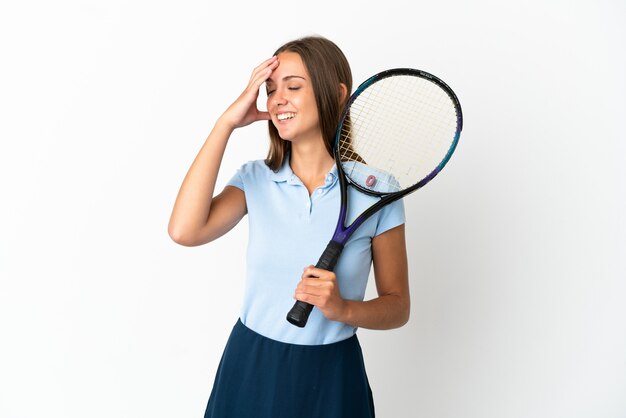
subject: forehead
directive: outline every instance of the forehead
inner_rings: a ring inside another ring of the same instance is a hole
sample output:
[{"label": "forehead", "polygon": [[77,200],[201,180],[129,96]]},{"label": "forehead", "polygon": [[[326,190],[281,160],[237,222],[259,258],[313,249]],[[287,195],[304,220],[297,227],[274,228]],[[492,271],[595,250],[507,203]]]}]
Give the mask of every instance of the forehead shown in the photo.
[{"label": "forehead", "polygon": [[273,72],[271,76],[267,81],[271,83],[286,78],[284,77],[297,76],[308,80],[309,76],[308,72],[299,54],[289,51],[287,52],[283,52],[278,54],[279,65]]}]

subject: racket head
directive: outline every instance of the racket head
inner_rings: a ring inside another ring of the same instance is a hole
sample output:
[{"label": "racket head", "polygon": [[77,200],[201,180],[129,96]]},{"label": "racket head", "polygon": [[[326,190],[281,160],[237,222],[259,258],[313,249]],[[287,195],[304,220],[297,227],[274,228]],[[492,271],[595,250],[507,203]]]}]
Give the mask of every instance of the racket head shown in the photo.
[{"label": "racket head", "polygon": [[394,194],[405,195],[423,186],[435,177],[447,163],[457,146],[463,123],[461,107],[457,96],[447,84],[437,77],[424,71],[408,68],[396,68],[381,72],[364,81],[350,97],[342,116],[335,139],[334,150],[338,169],[350,184],[364,193],[381,197]]}]

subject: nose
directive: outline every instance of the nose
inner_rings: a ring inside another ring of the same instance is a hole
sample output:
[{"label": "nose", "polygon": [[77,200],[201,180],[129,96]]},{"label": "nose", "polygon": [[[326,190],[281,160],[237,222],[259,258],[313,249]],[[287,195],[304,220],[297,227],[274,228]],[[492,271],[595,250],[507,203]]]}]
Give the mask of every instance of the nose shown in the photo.
[{"label": "nose", "polygon": [[281,92],[277,89],[278,90],[274,91],[270,98],[270,102],[272,106],[281,106],[285,104],[286,104],[286,100],[285,96],[281,94]]}]

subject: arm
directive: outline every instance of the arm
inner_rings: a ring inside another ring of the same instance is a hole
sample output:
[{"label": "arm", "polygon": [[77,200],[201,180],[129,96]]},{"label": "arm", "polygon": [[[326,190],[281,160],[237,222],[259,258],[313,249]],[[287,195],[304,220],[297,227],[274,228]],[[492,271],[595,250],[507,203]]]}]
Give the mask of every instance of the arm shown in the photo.
[{"label": "arm", "polygon": [[244,193],[239,189],[232,187],[228,187],[217,196],[213,197],[215,185],[219,169],[226,145],[231,133],[232,129],[218,121],[191,166],[179,190],[170,219],[168,227],[168,233],[175,242],[187,246],[195,246],[207,243],[219,237],[234,227],[246,213],[246,206]]},{"label": "arm", "polygon": [[296,298],[317,306],[328,319],[342,322],[359,327],[379,330],[397,328],[402,326],[408,322],[410,311],[410,302],[404,225],[400,225],[377,236],[372,239],[372,246],[374,270],[378,297],[368,301],[354,301],[342,299],[337,286],[335,273],[328,271],[309,267],[305,269],[302,280],[296,290]]},{"label": "arm", "polygon": [[207,243],[223,235],[235,226],[246,213],[245,197],[243,191],[234,187],[227,187],[217,196],[213,197],[217,177],[227,143],[234,130],[260,120],[269,120],[269,114],[258,110],[256,103],[260,87],[269,77],[278,64],[276,58],[272,57],[254,69],[248,85],[240,96],[218,120],[192,164],[184,179],[177,196],[168,226],[168,233],[173,240],[181,245],[195,246]]}]

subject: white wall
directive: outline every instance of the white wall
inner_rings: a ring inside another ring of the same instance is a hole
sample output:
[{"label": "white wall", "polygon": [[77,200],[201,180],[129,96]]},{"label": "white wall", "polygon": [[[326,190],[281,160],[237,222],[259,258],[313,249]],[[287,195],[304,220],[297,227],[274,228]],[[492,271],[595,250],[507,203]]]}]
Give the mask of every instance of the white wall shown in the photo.
[{"label": "white wall", "polygon": [[[287,40],[307,34],[323,34],[340,45],[351,61],[356,83],[382,68],[411,66],[437,74],[452,86],[461,100],[466,120],[459,148],[445,171],[427,187],[406,199],[413,306],[411,322],[402,329],[386,332],[359,331],[380,417],[479,418],[626,418],[626,266],[626,175],[624,146],[626,3],[617,0],[500,2],[496,1],[382,2],[229,2],[218,7],[207,2],[95,1],[23,2],[0,6],[0,373],[0,418],[201,417],[223,346],[237,315],[243,286],[246,222],[215,244],[191,249],[175,245],[166,234],[167,221],[180,182],[216,118],[243,89],[253,68]],[[227,151],[219,186],[245,161],[264,157],[267,142],[264,124],[236,132]]]}]

